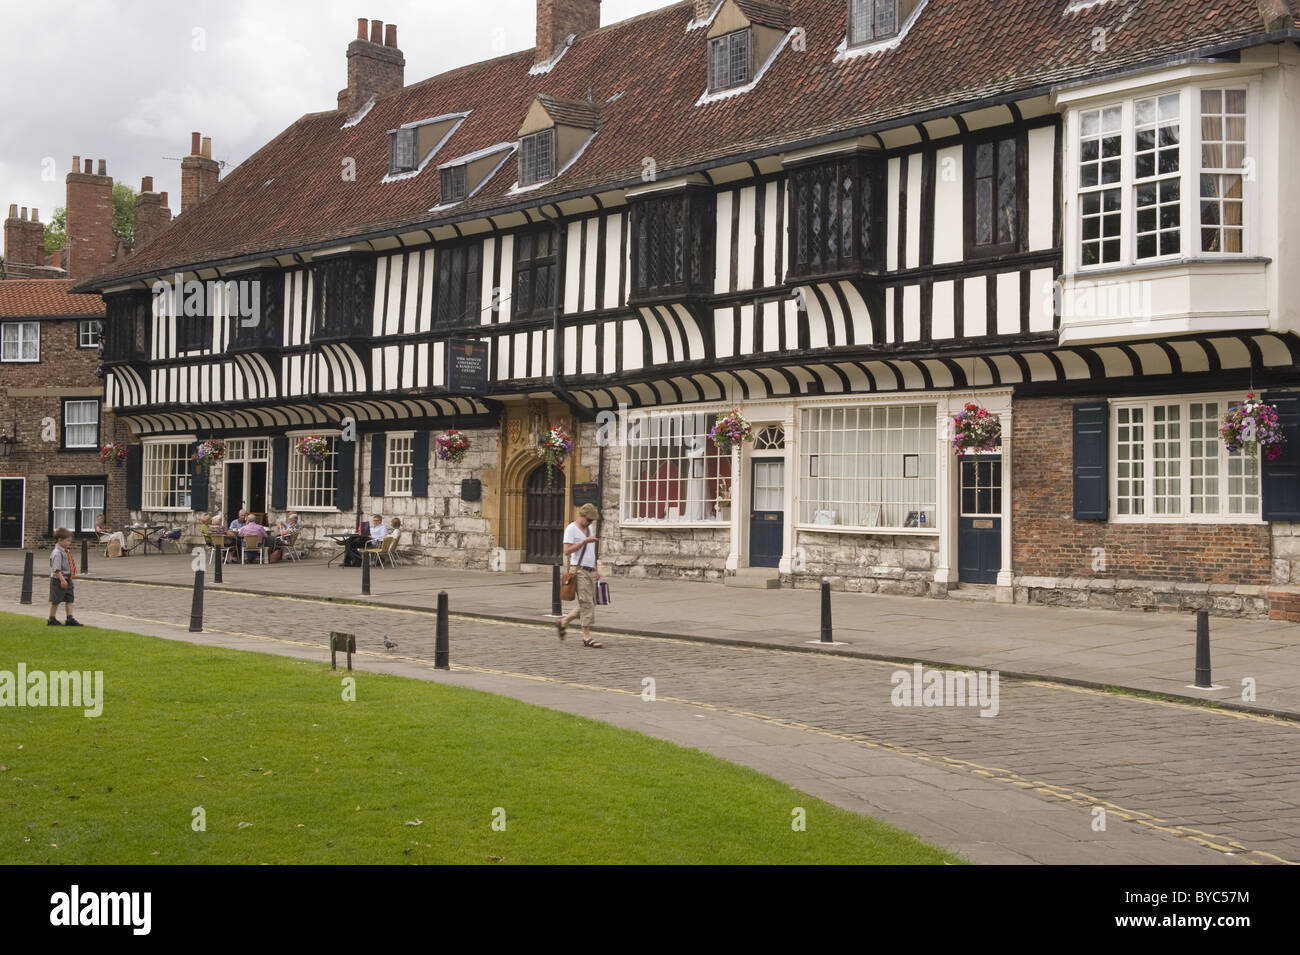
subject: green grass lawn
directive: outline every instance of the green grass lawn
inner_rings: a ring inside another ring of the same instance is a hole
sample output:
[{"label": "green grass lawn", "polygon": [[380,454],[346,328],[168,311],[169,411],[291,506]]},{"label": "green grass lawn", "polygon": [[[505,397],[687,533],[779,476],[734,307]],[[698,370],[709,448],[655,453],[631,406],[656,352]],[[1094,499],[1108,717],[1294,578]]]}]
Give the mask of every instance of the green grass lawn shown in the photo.
[{"label": "green grass lawn", "polygon": [[[875,820],[838,809],[746,768],[626,730],[492,695],[411,679],[356,672],[356,702],[342,700],[343,671],[307,661],[203,647],[110,630],[47,628],[41,619],[0,613],[0,671],[103,670],[103,715],[88,719],[80,708],[0,707],[0,863],[942,863],[960,859]],[[792,830],[793,808],[806,810],[806,831]],[[195,807],[205,810],[206,831],[193,829]],[[504,831],[492,828],[497,809],[504,810]]]}]

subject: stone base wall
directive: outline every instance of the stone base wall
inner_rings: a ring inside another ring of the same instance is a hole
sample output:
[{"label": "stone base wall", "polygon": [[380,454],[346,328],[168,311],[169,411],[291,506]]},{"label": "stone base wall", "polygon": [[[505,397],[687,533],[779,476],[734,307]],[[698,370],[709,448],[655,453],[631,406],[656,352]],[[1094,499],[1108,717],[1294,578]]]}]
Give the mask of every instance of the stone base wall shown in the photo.
[{"label": "stone base wall", "polygon": [[1269,588],[1255,585],[1184,583],[1145,579],[1111,578],[1058,578],[1019,576],[1014,579],[1015,603],[1111,610],[1133,610],[1149,612],[1194,612],[1203,609],[1216,616],[1243,617],[1260,617],[1269,614]]},{"label": "stone base wall", "polygon": [[801,588],[818,588],[823,579],[829,579],[832,589],[857,592],[923,596],[933,592],[934,574],[938,559],[938,538],[908,535],[892,536],[851,535],[797,531],[792,572],[782,576],[782,584]]}]

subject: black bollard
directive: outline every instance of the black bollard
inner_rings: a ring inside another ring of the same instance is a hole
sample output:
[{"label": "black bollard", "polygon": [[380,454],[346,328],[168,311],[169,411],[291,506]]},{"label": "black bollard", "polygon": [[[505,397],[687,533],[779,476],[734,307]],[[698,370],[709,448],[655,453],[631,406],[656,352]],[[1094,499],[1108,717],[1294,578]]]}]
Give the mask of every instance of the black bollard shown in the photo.
[{"label": "black bollard", "polygon": [[23,579],[21,589],[20,600],[20,604],[31,605],[33,601],[33,576],[34,554],[28,550],[25,555]]},{"label": "black bollard", "polygon": [[89,570],[89,558],[88,539],[83,537],[81,551],[81,566],[79,569],[79,574],[88,574]]},{"label": "black bollard", "polygon": [[200,570],[195,572],[191,617],[189,632],[203,632],[204,571]]},{"label": "black bollard", "polygon": [[1212,688],[1209,636],[1209,611],[1199,610],[1196,616],[1196,641],[1195,688]]},{"label": "black bollard", "polygon": [[367,596],[371,594],[370,555],[370,551],[363,551],[363,557],[361,583],[362,594]]},{"label": "black bollard", "polygon": [[830,586],[829,581],[823,580],[821,586],[821,643],[833,643]]},{"label": "black bollard", "polygon": [[219,547],[214,549],[215,562],[214,571],[214,583],[219,584],[223,583],[223,575],[224,551]]},{"label": "black bollard", "polygon": [[437,605],[437,621],[435,655],[435,668],[449,670],[448,596],[445,591],[439,591]]},{"label": "black bollard", "polygon": [[560,593],[561,589],[561,569],[559,564],[553,565],[552,588],[552,596],[551,600],[552,604],[551,615],[558,617],[562,616],[562,609]]}]

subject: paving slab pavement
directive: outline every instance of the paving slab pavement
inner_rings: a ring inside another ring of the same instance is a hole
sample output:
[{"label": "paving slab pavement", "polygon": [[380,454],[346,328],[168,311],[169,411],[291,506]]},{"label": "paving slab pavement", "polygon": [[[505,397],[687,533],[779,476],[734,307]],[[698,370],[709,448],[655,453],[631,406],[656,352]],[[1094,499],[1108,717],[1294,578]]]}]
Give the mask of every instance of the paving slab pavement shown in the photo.
[{"label": "paving slab pavement", "polygon": [[[1097,687],[1116,686],[1300,719],[1300,624],[1251,619],[1210,618],[1214,690],[1194,689],[1195,617],[1189,613],[1138,613],[845,593],[833,594],[834,637],[843,646],[820,647],[820,596],[814,589],[744,590],[707,582],[610,578],[614,605],[597,609],[598,631],[609,633],[674,636],[693,640],[763,645],[975,669],[992,669]],[[224,589],[372,602],[432,610],[439,590],[446,590],[454,612],[533,622],[547,619],[551,606],[551,578],[544,574],[496,573],[413,566],[372,568],[370,597],[361,595],[361,571],[312,559],[268,565],[225,566]],[[192,586],[190,560],[183,556],[138,556],[109,560],[94,554],[88,579],[129,580]],[[0,575],[21,573],[22,551],[0,551]],[[1253,680],[1255,700],[1242,699],[1245,680]],[[47,552],[37,552],[36,567],[46,566]]]}]

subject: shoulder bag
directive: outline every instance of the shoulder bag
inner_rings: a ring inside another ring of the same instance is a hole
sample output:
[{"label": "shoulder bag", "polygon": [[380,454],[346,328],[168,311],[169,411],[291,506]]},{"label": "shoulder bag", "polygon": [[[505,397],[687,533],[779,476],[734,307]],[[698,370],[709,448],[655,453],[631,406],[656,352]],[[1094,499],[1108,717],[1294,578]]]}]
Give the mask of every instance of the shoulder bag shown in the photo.
[{"label": "shoulder bag", "polygon": [[[571,569],[561,578],[560,595],[562,601],[574,601],[577,597],[577,576],[575,571]],[[585,542],[578,553],[578,558],[575,566],[580,566],[584,555],[587,545]]]}]

